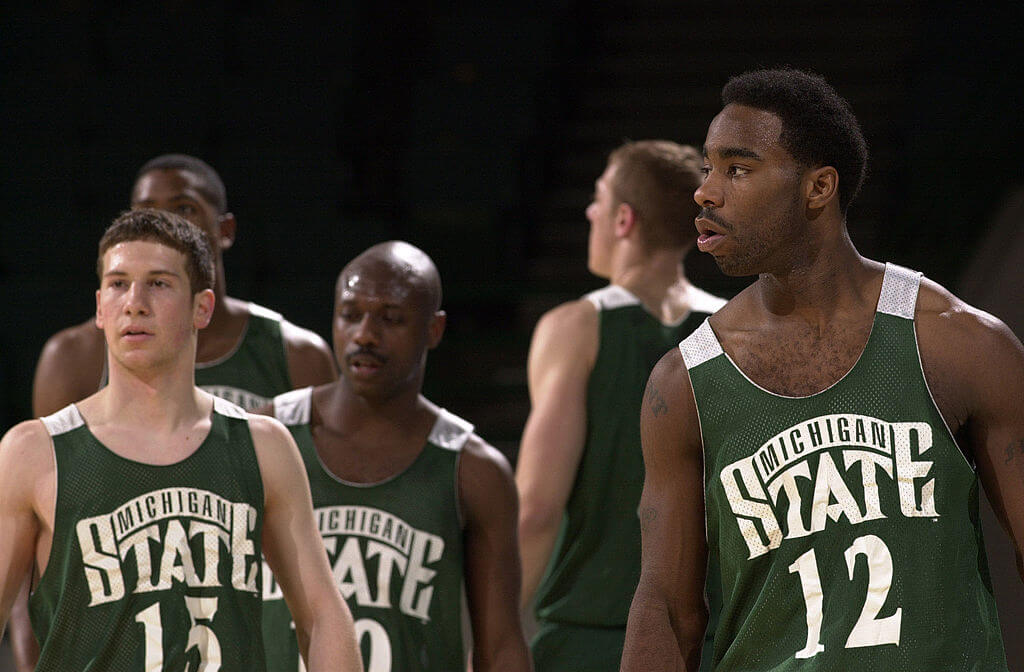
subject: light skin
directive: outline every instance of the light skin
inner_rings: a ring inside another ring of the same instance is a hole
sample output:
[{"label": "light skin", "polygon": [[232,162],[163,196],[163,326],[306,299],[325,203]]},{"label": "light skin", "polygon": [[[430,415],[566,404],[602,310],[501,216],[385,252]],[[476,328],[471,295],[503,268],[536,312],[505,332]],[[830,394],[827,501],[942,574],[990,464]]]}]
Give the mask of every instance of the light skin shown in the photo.
[{"label": "light skin", "polygon": [[[852,368],[867,342],[881,286],[884,265],[860,256],[850,240],[838,202],[839,174],[830,166],[799,166],[779,143],[782,121],[771,112],[730,104],[711,122],[705,145],[705,181],[694,197],[704,210],[697,220],[698,246],[714,255],[721,268],[731,274],[759,274],[758,279],[709,320],[726,354],[753,382],[779,395],[806,396],[828,388]],[[703,492],[703,448],[690,380],[679,351],[667,352],[650,377],[641,418],[646,477],[640,510],[643,533],[643,568],[629,620],[622,670],[697,670],[707,616],[703,595],[707,555],[703,501],[685,493]],[[1024,347],[998,319],[969,306],[932,281],[922,281],[914,320],[924,374],[937,406],[962,450],[976,462],[978,475],[993,507],[1015,545],[1020,569],[1024,536],[1024,425]],[[686,664],[681,669],[673,659],[678,650]]]},{"label": "light skin", "polygon": [[[234,244],[237,227],[235,217],[230,213],[220,213],[203,194],[199,177],[185,170],[154,170],[141,175],[132,191],[131,204],[133,208],[149,207],[174,212],[200,227],[208,236],[214,251],[215,271],[214,293],[216,301],[209,325],[199,333],[196,355],[199,363],[213,362],[227,356],[236,346],[244,333],[248,318],[247,302],[228,296],[222,254]],[[43,417],[96,392],[102,380],[106,355],[103,333],[93,319],[65,329],[51,336],[43,347],[34,374],[32,404],[35,417]],[[295,387],[321,384],[337,379],[332,353],[324,340],[312,332],[283,320],[282,331],[290,380]],[[34,667],[39,654],[27,614],[28,582],[14,606],[11,618],[11,640],[14,656],[20,672],[30,672]]]},{"label": "light skin", "polygon": [[[404,243],[383,243],[361,254],[342,271],[337,284],[333,329],[334,347],[342,374],[338,382],[313,388],[312,431],[315,447],[328,471],[348,482],[377,483],[402,472],[420,455],[440,410],[420,394],[428,352],[440,342],[446,319],[440,308],[440,282],[432,262],[420,251]],[[481,672],[488,670],[530,670],[529,656],[517,612],[520,573],[516,547],[517,500],[510,467],[502,454],[474,434],[461,451],[457,471],[459,504],[462,511],[466,593],[472,629],[472,669]]]},{"label": "light skin", "polygon": [[[206,232],[215,251],[215,284],[213,288],[217,301],[209,327],[200,332],[196,361],[200,363],[212,362],[226,356],[236,347],[244,332],[249,315],[247,302],[228,296],[222,254],[234,244],[237,224],[232,213],[219,213],[200,191],[199,177],[182,170],[153,170],[141,176],[133,188],[131,203],[133,208],[155,208],[177,213]],[[33,386],[33,413],[37,416],[47,415],[97,391],[103,374],[104,354],[103,336],[91,319],[83,323],[58,332],[46,342],[37,364]],[[284,321],[282,329],[290,378],[295,387],[321,384],[336,379],[337,375],[329,345],[314,333]]]},{"label": "light skin", "polygon": [[[213,398],[192,385],[197,332],[209,323],[216,302],[212,289],[192,293],[182,253],[156,242],[130,241],[115,245],[104,254],[101,288],[97,291],[96,323],[106,338],[110,378],[108,386],[77,404],[92,434],[114,453],[135,461],[157,465],[173,464],[191,455],[210,433]],[[264,487],[263,549],[294,613],[300,643],[309,670],[362,670],[351,618],[337,590],[320,546],[301,458],[286,429],[271,418],[255,416],[248,421]],[[0,442],[0,583],[0,625],[5,625],[23,578],[32,570],[37,577],[45,571],[54,534],[56,477],[50,439],[41,421],[33,420],[16,425]]]},{"label": "light skin", "polygon": [[[586,432],[586,401],[587,385],[597,357],[599,345],[599,317],[596,309],[588,299],[564,303],[542,316],[535,329],[528,358],[528,383],[532,408],[524,429],[516,471],[516,482],[520,495],[520,552],[523,564],[522,608],[529,608],[554,549],[563,512],[570,496],[584,448]],[[689,248],[649,250],[642,242],[638,214],[629,204],[617,200],[612,191],[618,166],[612,162],[596,181],[593,198],[585,213],[590,225],[588,244],[588,267],[592,273],[632,292],[658,320],[671,325],[690,312],[696,291],[684,275],[682,260]]]}]

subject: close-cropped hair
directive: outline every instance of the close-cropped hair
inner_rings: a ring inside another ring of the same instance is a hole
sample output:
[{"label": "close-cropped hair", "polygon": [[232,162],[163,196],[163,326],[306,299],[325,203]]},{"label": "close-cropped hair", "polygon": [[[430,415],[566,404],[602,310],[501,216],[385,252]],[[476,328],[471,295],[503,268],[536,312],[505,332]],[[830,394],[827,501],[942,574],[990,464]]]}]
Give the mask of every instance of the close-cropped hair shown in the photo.
[{"label": "close-cropped hair", "polygon": [[610,190],[618,203],[626,203],[636,212],[640,221],[639,232],[642,241],[649,249],[678,248],[692,244],[697,234],[693,222],[698,210],[692,195],[702,182],[702,161],[700,153],[693,147],[664,140],[644,140],[627,142],[610,153],[607,165],[616,167]]},{"label": "close-cropped hair", "polygon": [[219,175],[210,165],[198,158],[183,154],[164,154],[148,161],[141,167],[136,175],[136,183],[144,175],[155,170],[178,170],[188,172],[198,177],[200,181],[197,189],[205,199],[216,209],[218,214],[225,214],[227,210],[226,190],[223,182]]},{"label": "close-cropped hair", "polygon": [[165,211],[153,209],[138,209],[124,212],[108,227],[98,243],[97,273],[102,283],[104,254],[111,248],[120,243],[139,241],[158,243],[179,251],[185,256],[185,265],[193,296],[204,289],[212,289],[215,275],[213,253],[208,238],[201,229],[178,215]]},{"label": "close-cropped hair", "polygon": [[781,145],[799,163],[806,167],[833,166],[839,174],[838,194],[840,210],[844,213],[859,192],[867,173],[868,146],[858,122],[848,102],[820,75],[789,68],[751,71],[731,78],[722,90],[722,105],[737,104],[768,111],[778,116],[782,122]]}]

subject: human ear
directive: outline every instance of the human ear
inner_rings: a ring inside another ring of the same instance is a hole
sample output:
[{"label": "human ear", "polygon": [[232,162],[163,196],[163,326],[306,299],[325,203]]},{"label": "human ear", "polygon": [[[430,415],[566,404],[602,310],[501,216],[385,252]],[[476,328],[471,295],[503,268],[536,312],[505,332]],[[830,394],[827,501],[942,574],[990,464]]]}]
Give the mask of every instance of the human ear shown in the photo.
[{"label": "human ear", "polygon": [[821,211],[830,203],[834,201],[838,202],[838,190],[839,176],[835,168],[831,166],[824,166],[809,171],[805,178],[807,207],[811,211]]},{"label": "human ear", "polygon": [[444,310],[439,310],[432,315],[428,327],[428,349],[433,349],[440,343],[446,324],[446,314]]},{"label": "human ear", "polygon": [[204,289],[196,294],[193,298],[194,317],[193,322],[194,328],[199,329],[205,328],[209,323],[212,317],[215,303],[215,296],[212,289]]},{"label": "human ear", "polygon": [[217,245],[221,251],[229,249],[235,241],[237,229],[237,222],[233,214],[229,212],[223,214],[218,217],[218,228]]},{"label": "human ear", "polygon": [[614,224],[614,230],[616,237],[623,238],[627,237],[636,225],[637,218],[635,210],[627,203],[622,202],[617,206]]}]

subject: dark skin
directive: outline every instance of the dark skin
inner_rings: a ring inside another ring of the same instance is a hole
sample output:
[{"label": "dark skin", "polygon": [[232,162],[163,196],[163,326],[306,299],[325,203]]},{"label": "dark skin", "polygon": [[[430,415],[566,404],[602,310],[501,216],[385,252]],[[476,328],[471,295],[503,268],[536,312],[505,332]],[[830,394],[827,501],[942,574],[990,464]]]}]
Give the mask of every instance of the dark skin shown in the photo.
[{"label": "dark skin", "polygon": [[[237,225],[232,213],[222,213],[203,195],[199,177],[187,171],[159,169],[141,175],[132,190],[131,206],[162,209],[178,214],[207,232],[214,251],[216,304],[209,326],[198,333],[197,362],[202,363],[215,361],[227,355],[236,347],[244,332],[249,315],[247,302],[227,296],[223,254],[234,243]],[[54,334],[45,344],[36,367],[33,384],[33,414],[37,417],[48,415],[97,391],[102,380],[106,355],[103,333],[97,328],[93,318]],[[337,375],[332,354],[323,339],[310,331],[283,321],[282,328],[290,379],[295,388],[335,381]],[[10,625],[12,646],[19,672],[27,672],[33,669],[39,653],[27,616],[28,587],[27,583],[12,610]]]},{"label": "dark skin", "polygon": [[[694,197],[704,210],[697,222],[700,249],[711,252],[726,273],[759,274],[758,279],[709,320],[725,352],[753,382],[779,395],[806,396],[830,387],[854,366],[867,341],[881,286],[883,265],[860,256],[850,241],[838,202],[839,177],[833,167],[800,167],[778,143],[782,122],[771,112],[730,104],[711,122],[705,147],[707,179]],[[690,379],[679,351],[666,353],[651,375],[641,417],[646,476],[640,511],[643,528],[643,569],[630,616],[622,670],[697,670],[707,615],[703,596],[707,553],[703,499],[683,494],[704,491],[703,448]],[[934,282],[921,283],[915,317],[918,342],[925,376],[938,408],[962,450],[976,465],[982,486],[1016,549],[1018,567],[1024,579],[1024,417],[1024,348],[1003,323],[961,301]],[[679,668],[675,651],[681,652],[685,664]]]},{"label": "dark skin", "polygon": [[[373,484],[401,473],[418,458],[441,410],[420,394],[428,351],[440,343],[446,314],[439,310],[440,283],[432,261],[424,254],[406,243],[385,243],[369,249],[346,266],[338,280],[333,331],[334,345],[342,375],[337,382],[314,388],[311,421],[314,444],[325,467],[343,481]],[[463,516],[466,591],[473,634],[472,663],[473,670],[530,670],[529,656],[518,614],[520,571],[516,540],[517,498],[510,467],[502,455],[474,434],[461,451],[457,474],[459,503]]]}]

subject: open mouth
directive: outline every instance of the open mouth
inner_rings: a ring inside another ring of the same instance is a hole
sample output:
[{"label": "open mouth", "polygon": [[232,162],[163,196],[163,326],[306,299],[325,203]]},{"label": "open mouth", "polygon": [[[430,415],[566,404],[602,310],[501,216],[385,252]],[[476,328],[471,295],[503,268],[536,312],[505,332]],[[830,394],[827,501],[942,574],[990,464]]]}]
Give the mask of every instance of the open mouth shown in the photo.
[{"label": "open mouth", "polygon": [[695,223],[698,232],[697,245],[701,251],[707,252],[714,248],[725,236],[713,227],[713,222],[705,218],[696,218]]}]

